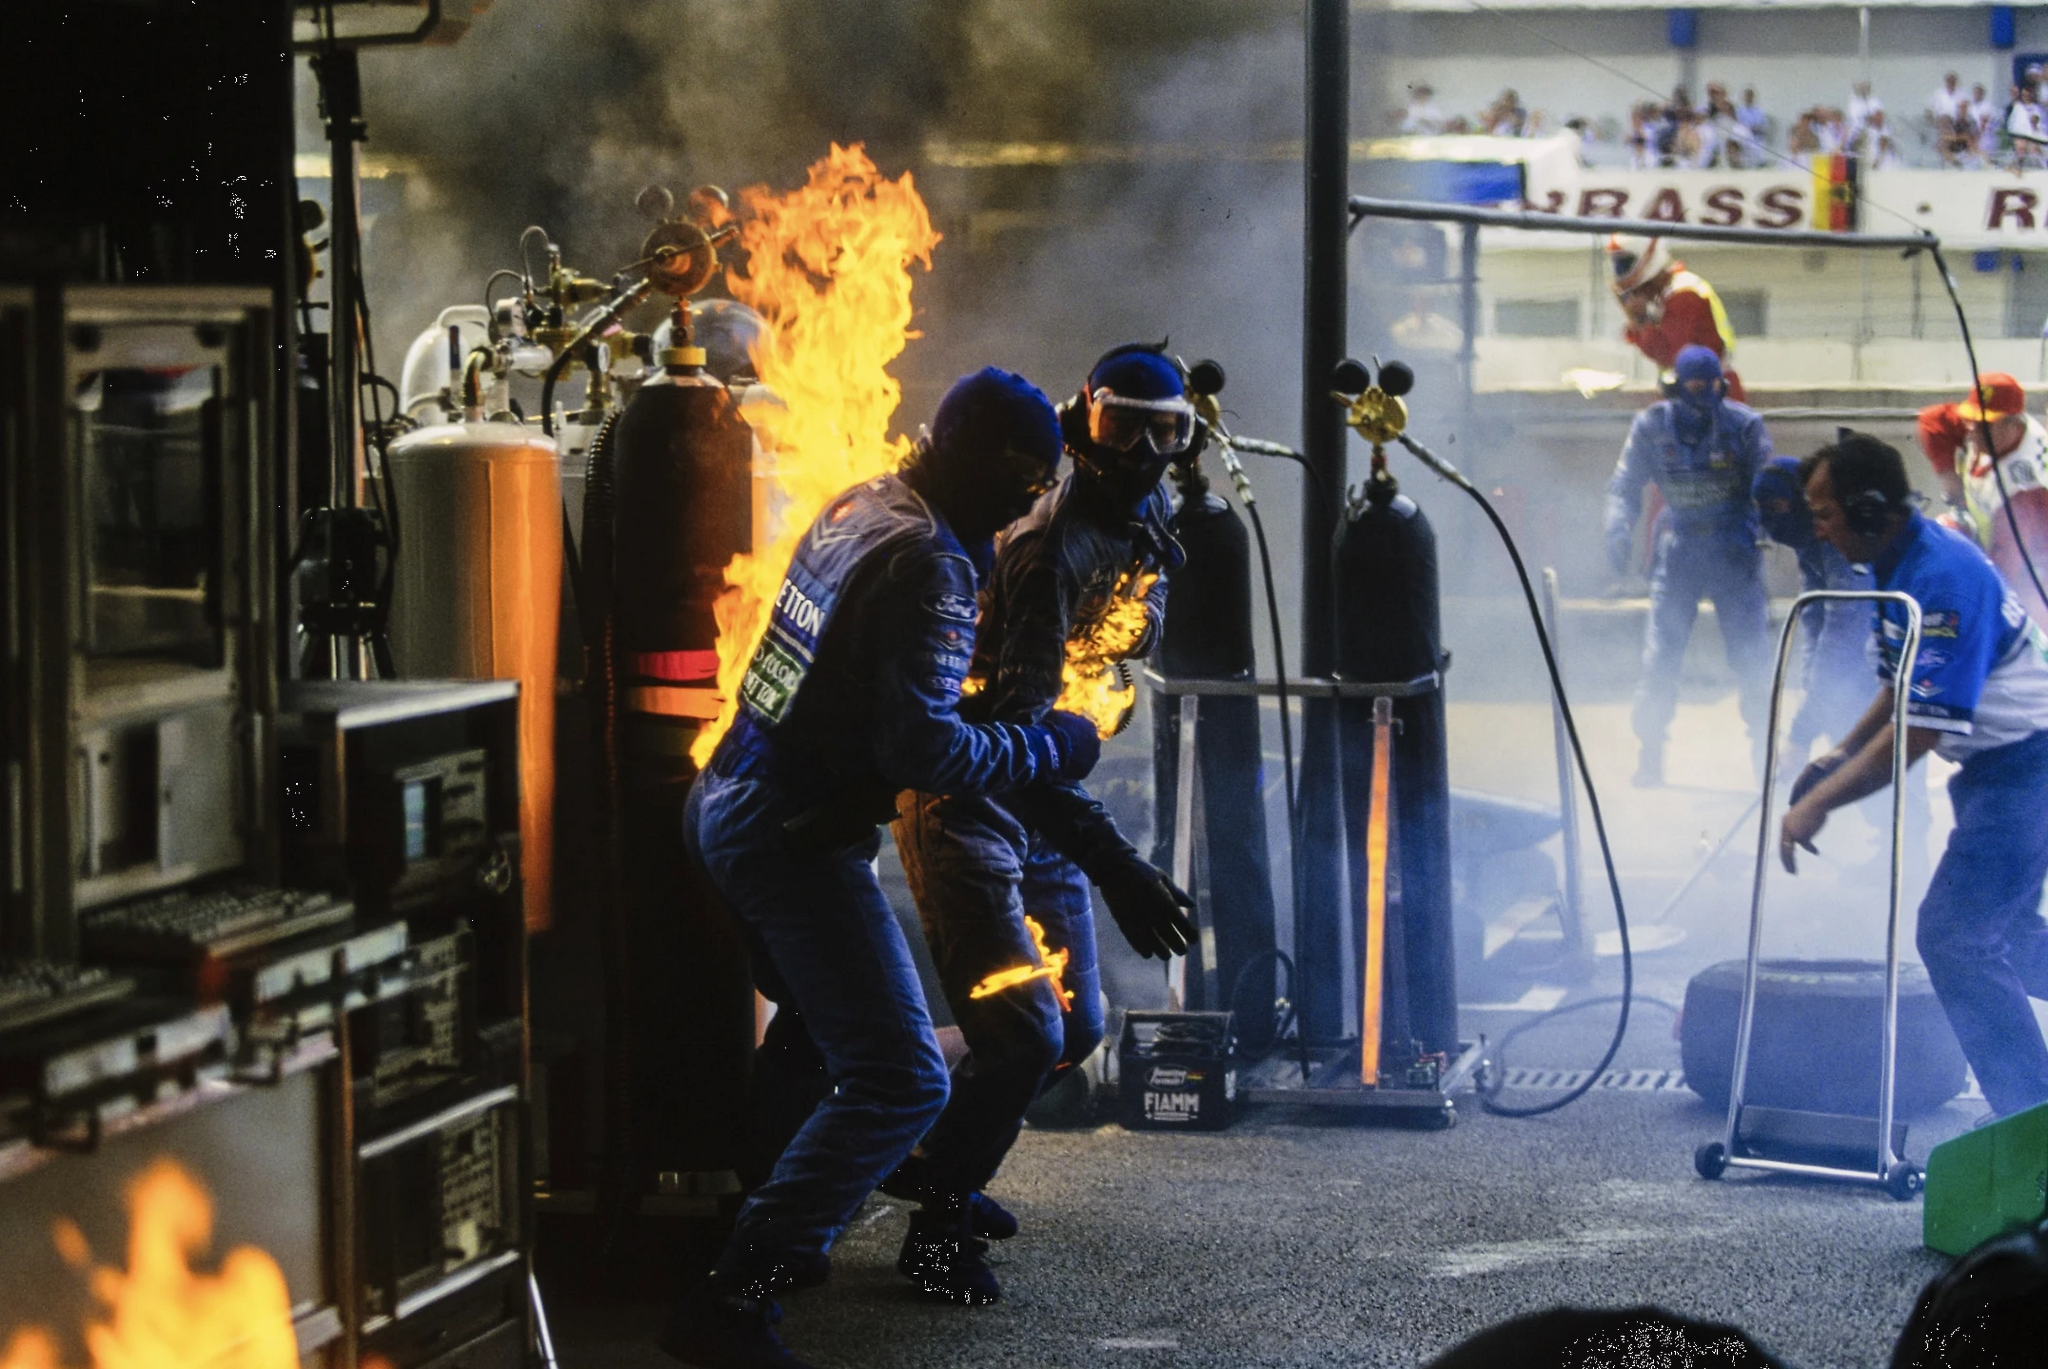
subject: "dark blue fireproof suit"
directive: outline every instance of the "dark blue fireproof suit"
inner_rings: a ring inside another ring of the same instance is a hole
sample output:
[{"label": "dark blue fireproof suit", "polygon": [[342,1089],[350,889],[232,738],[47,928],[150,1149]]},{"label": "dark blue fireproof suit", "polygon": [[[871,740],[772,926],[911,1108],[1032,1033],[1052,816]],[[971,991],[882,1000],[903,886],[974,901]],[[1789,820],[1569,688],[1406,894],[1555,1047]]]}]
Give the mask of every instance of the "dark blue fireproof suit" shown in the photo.
[{"label": "dark blue fireproof suit", "polygon": [[[1109,853],[1136,856],[1104,811],[1078,784],[1060,782],[992,797],[924,792],[906,796],[893,831],[941,982],[971,1053],[953,1080],[953,1098],[922,1145],[928,1183],[943,1192],[974,1192],[986,1187],[1016,1139],[1025,1109],[1044,1086],[1091,1054],[1103,1035],[1093,911],[1086,869]],[[1068,638],[1100,617],[1120,576],[1149,568],[1176,548],[1165,530],[1168,504],[1157,488],[1133,520],[1128,509],[1109,509],[1072,473],[1003,535],[984,600],[974,671],[982,690],[963,704],[963,714],[1015,724],[1038,723],[1058,698]],[[1068,957],[1056,988],[1051,976],[1033,978],[975,998],[974,989],[1000,970],[1043,963],[1025,917],[1040,924],[1049,955]],[[1132,654],[1144,655],[1157,638],[1165,599],[1163,576],[1148,598],[1146,637]]]},{"label": "dark blue fireproof suit", "polygon": [[910,1151],[940,1113],[948,1096],[947,1076],[909,950],[871,867],[879,846],[875,825],[893,815],[895,794],[906,788],[970,795],[1004,791],[1057,772],[1058,745],[1047,727],[963,723],[956,709],[974,647],[977,585],[970,559],[948,527],[901,477],[888,474],[845,492],[811,525],[794,556],[765,636],[740,690],[742,709],[692,792],[685,818],[686,839],[712,880],[763,949],[822,1055],[833,1086],[743,1208],[717,1272],[750,1278],[763,1266],[813,1262],[826,1251],[863,1199]]},{"label": "dark blue fireproof suit", "polygon": [[1606,532],[1611,546],[1624,544],[1634,524],[1645,486],[1658,484],[1666,505],[1653,530],[1650,616],[1634,708],[1633,726],[1645,749],[1660,748],[1675,710],[1681,664],[1702,597],[1713,601],[1729,665],[1737,677],[1742,714],[1754,737],[1761,737],[1766,719],[1770,646],[1757,517],[1751,498],[1752,481],[1773,452],[1762,418],[1745,405],[1724,399],[1714,404],[1709,417],[1686,414],[1680,400],[1664,400],[1637,415],[1607,492]]}]

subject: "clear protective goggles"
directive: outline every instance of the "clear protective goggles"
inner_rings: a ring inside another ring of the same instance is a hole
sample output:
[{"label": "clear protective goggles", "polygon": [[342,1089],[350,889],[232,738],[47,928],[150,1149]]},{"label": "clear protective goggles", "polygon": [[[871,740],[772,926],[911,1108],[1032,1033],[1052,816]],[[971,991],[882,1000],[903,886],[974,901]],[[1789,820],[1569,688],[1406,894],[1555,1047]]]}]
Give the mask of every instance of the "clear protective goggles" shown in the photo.
[{"label": "clear protective goggles", "polygon": [[1142,441],[1158,456],[1171,456],[1186,451],[1192,441],[1195,417],[1193,406],[1185,397],[1149,400],[1121,396],[1105,388],[1094,391],[1089,398],[1089,436],[1098,445],[1109,450],[1130,451]]}]

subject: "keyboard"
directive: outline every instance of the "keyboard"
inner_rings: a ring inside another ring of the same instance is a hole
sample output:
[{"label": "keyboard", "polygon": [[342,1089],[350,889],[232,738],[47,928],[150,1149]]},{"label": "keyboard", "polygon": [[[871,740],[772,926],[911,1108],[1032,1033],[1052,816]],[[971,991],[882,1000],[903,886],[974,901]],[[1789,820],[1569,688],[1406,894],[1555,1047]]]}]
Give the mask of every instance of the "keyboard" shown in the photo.
[{"label": "keyboard", "polygon": [[128,996],[135,988],[132,980],[106,970],[38,962],[0,963],[0,1034],[16,1031]]},{"label": "keyboard", "polygon": [[83,950],[89,958],[116,962],[183,963],[197,958],[221,959],[350,921],[355,911],[351,900],[320,891],[231,888],[208,892],[182,891],[88,914],[83,925]]}]

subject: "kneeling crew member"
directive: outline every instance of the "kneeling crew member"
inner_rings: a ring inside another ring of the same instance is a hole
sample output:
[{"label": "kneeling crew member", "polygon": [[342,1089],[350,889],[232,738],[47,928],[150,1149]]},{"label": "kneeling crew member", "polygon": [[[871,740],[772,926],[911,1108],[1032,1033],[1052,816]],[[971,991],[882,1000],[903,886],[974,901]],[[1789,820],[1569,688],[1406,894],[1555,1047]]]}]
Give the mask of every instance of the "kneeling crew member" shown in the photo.
[{"label": "kneeling crew member", "polygon": [[1650,614],[1632,720],[1642,749],[1634,782],[1641,787],[1662,785],[1665,736],[1675,710],[1681,665],[1702,597],[1712,599],[1729,666],[1737,677],[1741,709],[1755,748],[1760,745],[1766,721],[1770,640],[1752,483],[1773,452],[1762,418],[1745,405],[1730,400],[1718,358],[1705,347],[1688,346],[1679,354],[1670,397],[1637,414],[1608,489],[1606,525],[1610,564],[1622,574],[1631,555],[1633,530],[1646,485],[1656,484],[1666,505],[1654,523]]},{"label": "kneeling crew member", "polygon": [[[927,1294],[969,1304],[993,1302],[1000,1291],[972,1239],[1013,1235],[1015,1221],[981,1193],[1018,1137],[1025,1110],[1043,1088],[1091,1054],[1104,1033],[1090,888],[1092,881],[1135,950],[1162,959],[1187,951],[1196,931],[1185,910],[1193,901],[1125,841],[1106,812],[1075,782],[1040,783],[996,797],[924,792],[905,796],[893,833],[948,1003],[969,1047],[944,1114],[884,1191],[922,1199],[897,1266]],[[1020,726],[1042,721],[1059,698],[1069,639],[1099,627],[1120,588],[1175,564],[1180,550],[1166,530],[1167,504],[1159,483],[1171,458],[1189,449],[1197,422],[1178,367],[1158,346],[1116,348],[1099,362],[1062,419],[1075,470],[1001,538],[978,629],[972,678],[981,686],[962,706],[963,716]],[[1132,654],[1143,655],[1159,634],[1164,582],[1146,598],[1146,629]],[[999,988],[1001,977],[1020,966],[1044,972]]]},{"label": "kneeling crew member", "polygon": [[[2039,911],[2048,864],[2048,644],[1979,547],[1921,515],[1911,504],[1904,462],[1897,450],[1870,436],[1850,434],[1802,464],[1816,531],[1852,561],[1872,564],[1878,589],[1904,591],[1921,607],[1923,642],[1909,687],[1907,757],[1914,764],[1930,750],[1961,767],[1949,783],[1956,824],[1919,912],[1917,946],[1945,1012],[1994,1112],[2005,1116],[2048,1100],[2048,1052],[2028,999],[2048,997],[2048,928]],[[1904,608],[1883,602],[1876,617],[1882,688],[1844,742],[1801,774],[1781,826],[1780,860],[1796,874],[1795,846],[1811,850],[1831,811],[1884,788],[1892,776],[1892,679],[1907,631]]]},{"label": "kneeling crew member", "polygon": [[663,1349],[699,1369],[801,1368],[772,1331],[775,1292],[825,1277],[830,1246],[874,1186],[906,1157],[946,1104],[948,1079],[909,949],[871,866],[900,789],[976,795],[1085,776],[1100,751],[1092,723],[1055,712],[1028,725],[962,722],[956,705],[973,648],[977,552],[1051,484],[1062,446],[1052,404],[1022,377],[988,368],[954,384],[938,407],[930,436],[899,473],[876,478],[836,496],[800,541],[761,643],[740,688],[741,711],[694,787],[685,815],[685,841],[768,959],[825,1060],[833,1087],[746,1202],[708,1280],[689,1291],[659,1338]]},{"label": "kneeling crew member", "polygon": [[[2048,628],[2048,609],[2033,582],[2013,531],[2016,522],[2036,572],[2048,576],[2048,429],[2025,411],[2025,395],[2017,380],[2003,372],[1980,374],[1976,393],[1959,402],[1929,406],[1919,414],[1917,437],[1956,516],[1950,521],[1972,533],[2037,623]],[[1984,440],[1989,427],[1989,451]]]}]

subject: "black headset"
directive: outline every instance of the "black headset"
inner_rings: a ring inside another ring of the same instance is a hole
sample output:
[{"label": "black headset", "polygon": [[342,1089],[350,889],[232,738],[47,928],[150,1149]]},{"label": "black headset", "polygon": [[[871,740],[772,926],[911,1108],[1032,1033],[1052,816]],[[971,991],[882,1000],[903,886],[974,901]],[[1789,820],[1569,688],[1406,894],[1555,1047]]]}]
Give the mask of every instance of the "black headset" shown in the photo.
[{"label": "black headset", "polygon": [[[1889,531],[1891,522],[1901,508],[1908,507],[1905,501],[1895,500],[1882,491],[1873,488],[1859,490],[1840,496],[1845,522],[1851,531],[1862,537],[1879,537]],[[1874,442],[1878,440],[1844,427],[1836,430],[1836,445],[1838,449],[1852,440]]]}]

